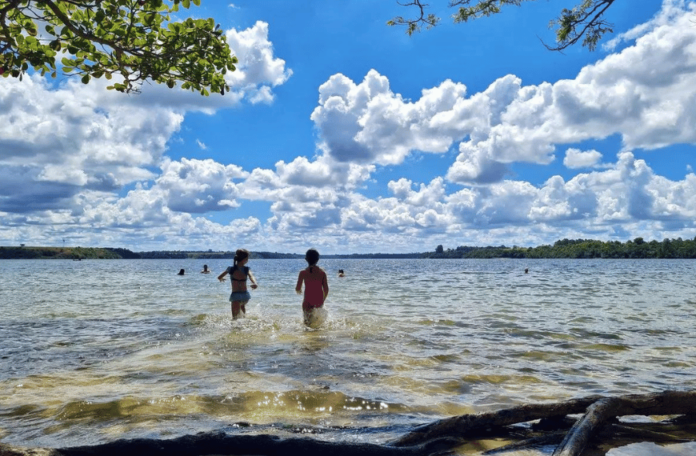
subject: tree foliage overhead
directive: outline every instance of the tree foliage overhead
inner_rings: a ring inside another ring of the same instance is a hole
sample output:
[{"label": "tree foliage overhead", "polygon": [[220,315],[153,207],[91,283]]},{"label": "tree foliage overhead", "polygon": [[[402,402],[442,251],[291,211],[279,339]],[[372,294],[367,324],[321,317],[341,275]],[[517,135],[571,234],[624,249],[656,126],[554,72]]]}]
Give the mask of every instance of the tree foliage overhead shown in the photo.
[{"label": "tree foliage overhead", "polygon": [[222,31],[213,19],[186,19],[182,21],[172,21],[172,16],[182,6],[188,9],[192,4],[201,5],[199,0],[38,0],[0,0],[0,74],[5,77],[21,78],[31,68],[43,75],[57,76],[57,66],[62,66],[63,72],[80,76],[83,83],[87,83],[93,78],[120,76],[108,88],[123,92],[136,91],[146,79],[165,84],[171,88],[180,82],[181,88],[207,95],[212,92],[222,94],[230,89],[223,78],[226,71],[234,71],[237,60],[231,53]]},{"label": "tree foliage overhead", "polygon": [[[556,29],[556,46],[544,45],[551,50],[560,51],[577,43],[582,40],[582,45],[593,51],[605,33],[613,33],[613,25],[603,19],[605,12],[616,0],[582,0],[572,9],[563,9],[557,19],[551,21],[549,26]],[[455,23],[459,23],[500,13],[502,8],[509,5],[520,6],[522,3],[535,0],[469,0],[449,0],[449,7],[458,7],[457,12],[452,16]],[[425,27],[429,29],[437,25],[440,21],[439,17],[426,11],[429,5],[420,0],[413,0],[403,4],[397,0],[400,5],[414,8],[419,12],[414,18],[407,18],[398,16],[387,22],[391,25],[401,25],[406,26],[406,34],[411,35]]]}]

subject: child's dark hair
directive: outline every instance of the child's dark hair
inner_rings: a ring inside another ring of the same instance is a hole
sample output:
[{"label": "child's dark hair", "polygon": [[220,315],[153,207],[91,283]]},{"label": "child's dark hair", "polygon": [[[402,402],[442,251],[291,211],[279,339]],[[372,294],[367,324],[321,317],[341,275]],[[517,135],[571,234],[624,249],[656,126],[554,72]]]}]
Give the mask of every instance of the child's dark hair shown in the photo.
[{"label": "child's dark hair", "polygon": [[306,253],[305,259],[307,262],[310,268],[310,272],[313,272],[311,267],[316,265],[319,260],[320,256],[319,252],[315,249],[311,247]]},{"label": "child's dark hair", "polygon": [[237,263],[249,257],[249,251],[245,249],[238,249],[235,254],[234,261],[234,265],[236,268]]}]

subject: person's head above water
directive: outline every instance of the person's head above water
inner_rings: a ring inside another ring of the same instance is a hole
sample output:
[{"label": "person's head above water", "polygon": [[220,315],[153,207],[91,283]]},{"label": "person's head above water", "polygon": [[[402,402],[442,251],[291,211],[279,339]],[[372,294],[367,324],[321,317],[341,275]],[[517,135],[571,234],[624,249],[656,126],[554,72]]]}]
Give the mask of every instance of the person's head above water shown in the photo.
[{"label": "person's head above water", "polygon": [[185,271],[184,269],[180,269],[179,273],[176,275],[185,275]]},{"label": "person's head above water", "polygon": [[319,260],[320,256],[319,252],[316,249],[312,248],[306,252],[305,259],[310,267],[316,265]]},{"label": "person's head above water", "polygon": [[242,261],[246,259],[248,259],[250,254],[248,250],[244,249],[239,249],[235,251],[234,263],[235,265]]}]

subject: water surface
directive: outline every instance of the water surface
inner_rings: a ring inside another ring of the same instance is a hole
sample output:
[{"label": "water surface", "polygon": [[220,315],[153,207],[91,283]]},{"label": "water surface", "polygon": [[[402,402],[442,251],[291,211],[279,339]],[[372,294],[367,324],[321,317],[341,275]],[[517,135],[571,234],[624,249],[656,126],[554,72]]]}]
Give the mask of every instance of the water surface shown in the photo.
[{"label": "water surface", "polygon": [[[696,261],[675,260],[321,260],[329,275],[328,321],[320,330],[308,330],[302,325],[301,298],[293,291],[302,260],[252,260],[249,264],[260,284],[247,307],[247,318],[233,322],[229,306],[229,281],[220,284],[215,278],[229,263],[217,260],[136,260],[48,261],[19,260],[0,263],[0,440],[14,445],[59,447],[99,443],[125,437],[165,438],[219,429],[230,433],[270,433],[286,436],[299,432],[312,432],[320,439],[385,443],[403,434],[410,426],[453,415],[496,410],[530,402],[548,402],[595,394],[620,394],[696,389]],[[214,273],[199,274],[205,262]],[[335,276],[339,268],[346,270],[345,278]],[[175,274],[184,267],[186,276]]]}]

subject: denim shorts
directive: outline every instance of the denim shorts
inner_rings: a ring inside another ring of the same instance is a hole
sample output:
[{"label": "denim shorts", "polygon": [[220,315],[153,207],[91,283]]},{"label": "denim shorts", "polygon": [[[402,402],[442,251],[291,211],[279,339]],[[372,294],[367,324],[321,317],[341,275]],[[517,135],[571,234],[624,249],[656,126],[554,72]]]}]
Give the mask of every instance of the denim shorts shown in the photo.
[{"label": "denim shorts", "polygon": [[250,294],[247,290],[242,292],[232,292],[229,298],[230,302],[235,301],[248,301],[252,298]]}]

